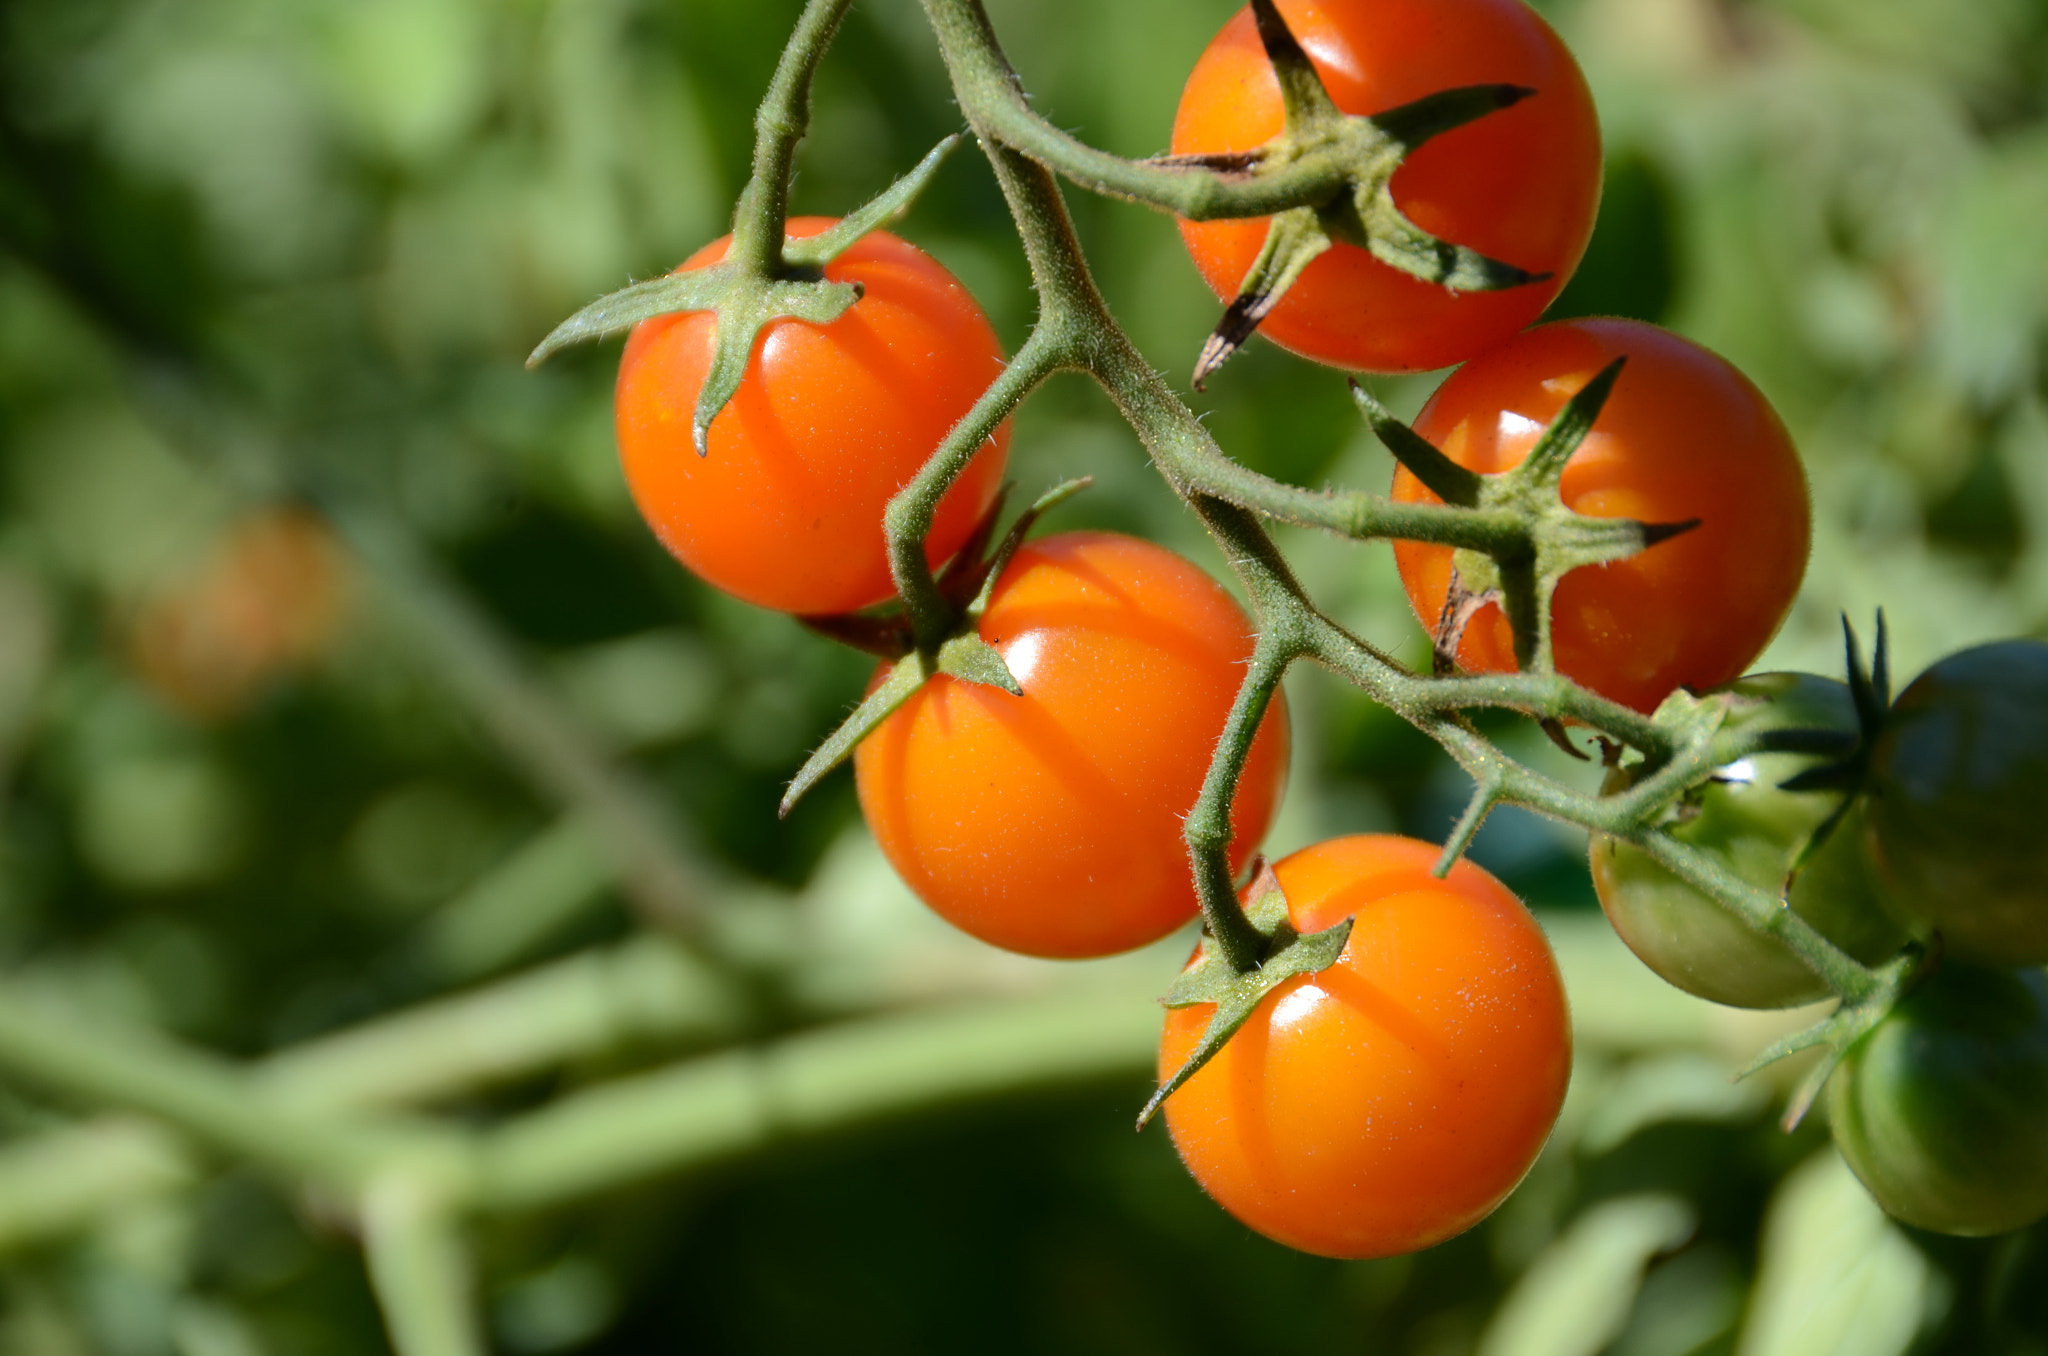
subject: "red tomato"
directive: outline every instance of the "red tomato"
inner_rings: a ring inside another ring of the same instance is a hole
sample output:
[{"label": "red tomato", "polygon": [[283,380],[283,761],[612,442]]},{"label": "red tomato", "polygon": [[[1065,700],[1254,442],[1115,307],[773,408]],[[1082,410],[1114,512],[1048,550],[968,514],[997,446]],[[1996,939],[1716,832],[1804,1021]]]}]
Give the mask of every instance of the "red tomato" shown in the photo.
[{"label": "red tomato", "polygon": [[[978,628],[1024,688],[1022,697],[939,675],[858,746],[855,760],[860,801],[871,829],[900,876],[936,912],[983,941],[1031,955],[1072,958],[1112,954],[1154,941],[1186,922],[1198,910],[1182,833],[1252,652],[1251,624],[1230,596],[1196,566],[1162,547],[1121,535],[1085,532],[1054,536],[1022,546],[1004,571]],[[1247,859],[1270,822],[1285,780],[1289,743],[1284,703],[1277,695],[1256,737],[1233,804],[1232,868]]]},{"label": "red tomato", "polygon": [[[1470,358],[1533,322],[1564,284],[1585,250],[1597,211],[1601,174],[1600,135],[1590,93],[1570,53],[1544,21],[1519,0],[1279,0],[1280,11],[1316,67],[1337,107],[1357,116],[1384,112],[1447,88],[1502,82],[1535,89],[1537,95],[1430,140],[1410,155],[1391,180],[1395,201],[1421,230],[1550,279],[1500,291],[1456,294],[1385,265],[1359,246],[1339,242],[1311,264],[1260,327],[1265,336],[1303,356],[1349,369],[1391,372],[1433,369]],[[1171,139],[1175,154],[1250,151],[1282,132],[1283,113],[1277,84],[1247,8],[1229,21],[1199,59],[1185,86]],[[1267,219],[1181,222],[1182,236],[1201,274],[1219,297],[1232,298],[1263,244]]]},{"label": "red tomato", "polygon": [[[884,508],[1001,371],[1003,358],[995,333],[969,293],[938,263],[903,240],[876,230],[824,268],[827,279],[864,284],[865,295],[837,321],[821,327],[785,317],[764,327],[739,390],[711,426],[708,456],[698,457],[690,438],[695,403],[712,356],[716,319],[709,311],[667,315],[638,324],[624,349],[615,396],[616,429],[625,473],[642,514],[669,552],[708,582],[751,603],[796,614],[838,613],[878,603],[893,594],[882,525]],[[934,564],[950,558],[994,499],[1006,457],[1007,423],[942,499],[926,549]],[[796,218],[788,224],[791,237],[815,235],[834,223],[828,218]],[[683,270],[722,260],[729,236],[692,255]]]},{"label": "red tomato", "polygon": [[[1561,1108],[1571,1065],[1571,1036],[1564,987],[1545,937],[1518,899],[1482,869],[1462,859],[1443,881],[1431,875],[1438,847],[1393,835],[1357,835],[1318,843],[1275,864],[1294,927],[1305,934],[1356,918],[1336,965],[1279,984],[1217,1056],[1163,1103],[1173,1142],[1196,1180],[1233,1216],[1264,1235],[1303,1251],[1344,1258],[1380,1257],[1423,1249],[1472,1227],[1500,1203],[1533,1164]],[[1214,1009],[1204,1004],[1168,1011],[1158,1062],[1162,1080],[1178,1069],[1198,1042]]]},{"label": "red tomato", "polygon": [[[1530,330],[1459,369],[1436,392],[1415,422],[1416,431],[1461,465],[1487,474],[1518,465],[1563,403],[1617,356],[1629,359],[1599,418],[1564,470],[1563,502],[1582,514],[1664,523],[1699,518],[1701,526],[1623,561],[1568,573],[1556,589],[1551,613],[1557,670],[1616,701],[1647,713],[1678,686],[1707,690],[1739,677],[1774,635],[1799,588],[1810,545],[1810,505],[1801,462],[1787,432],[1763,395],[1735,368],[1712,352],[1657,327],[1624,319],[1561,321]],[[1396,541],[1395,555],[1411,605],[1426,627],[1438,623],[1453,562],[1449,548]],[[1497,606],[1487,605],[1472,618],[1457,654],[1460,664],[1473,671],[1513,671],[1512,631]],[[1394,475],[1393,498],[1407,503],[1436,499],[1403,468]]]}]

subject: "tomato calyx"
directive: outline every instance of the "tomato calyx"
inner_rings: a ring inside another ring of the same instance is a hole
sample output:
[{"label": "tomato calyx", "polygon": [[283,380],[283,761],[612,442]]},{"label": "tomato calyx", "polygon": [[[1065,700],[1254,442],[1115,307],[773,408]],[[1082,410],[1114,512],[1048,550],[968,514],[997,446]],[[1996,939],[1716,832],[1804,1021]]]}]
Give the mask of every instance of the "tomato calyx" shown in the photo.
[{"label": "tomato calyx", "polygon": [[1055,485],[1027,507],[990,551],[989,545],[1008,487],[998,497],[967,542],[938,578],[940,596],[956,609],[956,622],[937,646],[927,649],[915,645],[912,626],[899,603],[880,613],[802,618],[808,629],[891,662],[889,672],[805,762],[790,782],[778,810],[784,818],[809,789],[853,754],[855,747],[924,685],[940,674],[1021,696],[1024,691],[999,652],[980,637],[977,628],[1003,570],[1041,516],[1093,482],[1090,476]]},{"label": "tomato calyx", "polygon": [[1811,1027],[1781,1039],[1762,1051],[1737,1076],[1738,1082],[1783,1059],[1809,1049],[1821,1048],[1823,1055],[1798,1084],[1780,1121],[1787,1133],[1799,1125],[1832,1074],[1852,1047],[1886,1018],[1911,991],[1939,965],[1939,938],[1932,944],[1909,943],[1896,958],[1872,970],[1873,983],[1869,991],[1853,999],[1845,998],[1835,1011]]},{"label": "tomato calyx", "polygon": [[1262,857],[1255,866],[1245,918],[1264,941],[1259,967],[1248,972],[1235,969],[1209,930],[1205,928],[1195,956],[1160,1001],[1168,1009],[1213,1003],[1215,1010],[1199,1042],[1179,1069],[1162,1082],[1137,1117],[1137,1129],[1143,1128],[1169,1096],[1208,1063],[1251,1018],[1262,1001],[1279,985],[1297,976],[1316,974],[1336,964],[1348,940],[1355,919],[1348,917],[1322,931],[1301,935],[1292,926],[1285,892],[1270,865]]},{"label": "tomato calyx", "polygon": [[1413,222],[1395,202],[1390,185],[1406,156],[1436,136],[1520,102],[1538,91],[1513,84],[1485,84],[1444,90],[1369,117],[1347,114],[1331,98],[1307,54],[1271,0],[1251,0],[1257,30],[1280,87],[1285,119],[1281,135],[1251,152],[1166,156],[1154,163],[1206,169],[1238,178],[1277,173],[1317,162],[1338,167],[1337,188],[1327,199],[1273,214],[1261,249],[1197,360],[1191,383],[1197,391],[1251,336],[1312,261],[1339,242],[1361,247],[1392,268],[1452,292],[1501,290],[1547,279],[1550,274],[1533,272],[1431,235]]},{"label": "tomato calyx", "polygon": [[1392,415],[1355,380],[1351,383],[1354,400],[1373,432],[1401,464],[1447,505],[1492,515],[1510,525],[1498,544],[1460,548],[1454,553],[1450,587],[1432,637],[1437,671],[1451,671],[1466,625],[1485,603],[1498,603],[1511,628],[1518,667],[1523,672],[1554,673],[1551,603],[1559,581],[1574,568],[1622,560],[1700,526],[1699,518],[1664,524],[1582,515],[1565,504],[1560,486],[1567,463],[1594,425],[1627,359],[1616,358],[1564,404],[1526,457],[1511,470],[1487,475],[1464,468]]},{"label": "tomato calyx", "polygon": [[[738,389],[763,328],[785,317],[820,327],[837,321],[862,298],[861,285],[827,280],[823,269],[860,239],[904,214],[959,139],[958,134],[945,137],[911,170],[875,198],[822,233],[799,238],[783,234],[760,252],[739,247],[750,210],[761,195],[750,192],[741,199],[735,218],[735,247],[719,262],[634,283],[584,306],[549,333],[525,360],[532,369],[564,347],[631,327],[660,315],[711,310],[718,316],[712,361],[700,389],[692,420],[692,439],[699,457],[708,455],[710,426]],[[782,222],[778,214],[774,228],[780,235]]]}]

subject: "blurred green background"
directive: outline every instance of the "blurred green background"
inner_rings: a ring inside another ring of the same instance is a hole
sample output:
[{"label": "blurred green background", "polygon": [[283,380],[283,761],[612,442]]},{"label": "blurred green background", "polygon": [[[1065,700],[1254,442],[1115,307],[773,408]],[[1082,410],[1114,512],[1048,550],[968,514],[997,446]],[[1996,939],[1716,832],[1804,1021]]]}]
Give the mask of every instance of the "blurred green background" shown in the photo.
[{"label": "blurred green background", "polygon": [[[473,1127],[716,1047],[979,994],[1119,990],[1138,1010],[1171,974],[1186,938],[1116,962],[1060,968],[1003,957],[949,933],[904,896],[864,835],[844,773],[779,822],[780,785],[859,693],[866,662],[697,585],[651,542],[616,471],[608,414],[615,341],[523,371],[522,356],[564,314],[721,234],[747,165],[751,115],[799,5],[781,0],[3,0],[0,31],[0,994],[86,1023],[154,1029],[276,1073],[348,1082]],[[1420,1257],[1349,1265],[1297,1256],[1248,1233],[1200,1197],[1158,1128],[1129,1133],[1148,1081],[1140,1039],[1114,1078],[1080,1078],[782,1145],[719,1168],[473,1228],[479,1302],[498,1350],[563,1351],[1387,1352],[1413,1356],[1645,1356],[2048,1352],[2048,1261],[2039,1232],[1962,1242],[1889,1226],[1827,1150],[1823,1126],[1776,1131],[1783,1077],[1731,1086],[1727,1073],[1788,1024],[1709,1009],[1661,987],[1604,936],[1574,834],[1503,812],[1474,851],[1546,915],[1572,981],[1581,1052],[1568,1114],[1530,1180],[1486,1226]],[[1625,313],[1675,326],[1739,362],[1779,406],[1806,452],[1816,503],[1815,551],[1803,598],[1763,666],[1839,671],[1838,615],[1887,608],[1902,678],[1956,646],[2047,626],[2048,5],[2039,0],[1560,0],[1544,6],[1587,68],[1607,132],[1607,194],[1589,258],[1552,313]],[[0,1055],[0,1354],[374,1353],[386,1339],[346,1220],[314,1196],[21,1077]],[[990,0],[995,22],[1043,114],[1119,154],[1163,149],[1180,80],[1232,0]],[[914,0],[859,0],[821,73],[794,208],[835,214],[864,201],[958,122]],[[1329,679],[1291,676],[1297,765],[1273,851],[1359,829],[1442,835],[1465,787],[1429,742]],[[1340,377],[1256,344],[1194,400],[1227,452],[1292,482],[1384,485],[1391,465],[1357,424]],[[1056,523],[1135,530],[1221,564],[1097,392],[1064,379],[1020,414],[1011,468],[1026,494],[1083,471],[1098,481]],[[1142,350],[1179,382],[1217,313],[1161,215],[1073,196],[1104,291]],[[486,1033],[540,999],[506,982],[595,983],[602,1019],[571,1047],[473,1059],[460,1076],[350,1066],[349,1030],[438,999]],[[900,228],[970,284],[1013,347],[1032,318],[1029,284],[986,164],[960,153]],[[1384,550],[1301,536],[1285,544],[1331,612],[1412,659],[1422,652]],[[1434,381],[1378,382],[1396,411],[1413,412]]]}]

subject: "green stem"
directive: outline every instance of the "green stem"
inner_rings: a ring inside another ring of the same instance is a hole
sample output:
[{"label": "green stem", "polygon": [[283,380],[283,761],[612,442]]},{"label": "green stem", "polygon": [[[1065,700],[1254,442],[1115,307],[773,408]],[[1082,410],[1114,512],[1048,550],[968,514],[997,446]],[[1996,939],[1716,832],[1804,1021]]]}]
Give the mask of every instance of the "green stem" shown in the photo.
[{"label": "green stem", "polygon": [[1185,821],[1184,832],[1198,898],[1208,930],[1232,968],[1243,974],[1259,969],[1264,954],[1264,939],[1250,923],[1238,901],[1229,855],[1232,834],[1231,811],[1241,773],[1285,670],[1305,649],[1294,629],[1268,624],[1262,629],[1208,769],[1197,802]]},{"label": "green stem", "polygon": [[1348,187],[1348,169],[1338,156],[1308,154],[1279,169],[1246,179],[1199,167],[1127,160],[1089,146],[1052,125],[1032,110],[1016,73],[1001,50],[980,0],[923,0],[927,17],[937,36],[962,109],[976,130],[1050,167],[1087,190],[1137,201],[1191,220],[1266,216],[1295,207],[1320,205]]},{"label": "green stem", "polygon": [[911,624],[915,644],[928,655],[934,655],[960,620],[938,589],[924,547],[941,498],[1016,407],[1052,373],[1065,364],[1061,331],[1041,322],[988,390],[950,432],[915,477],[894,496],[885,510],[884,521],[892,574]]},{"label": "green stem", "polygon": [[438,1149],[438,1137],[423,1127],[289,1112],[270,1105],[235,1067],[186,1047],[136,1031],[99,1030],[70,1014],[59,1014],[0,989],[0,1065],[65,1097],[149,1113],[181,1128],[199,1140],[293,1178],[308,1178],[351,1191],[374,1169],[399,1153],[426,1157]]},{"label": "green stem", "polygon": [[435,1181],[398,1170],[376,1178],[365,1190],[360,1210],[363,1242],[372,1283],[397,1356],[485,1356],[486,1348],[477,1326],[471,1296],[470,1263],[451,1207]]},{"label": "green stem", "polygon": [[851,0],[810,0],[798,21],[755,118],[756,138],[751,176],[735,208],[730,256],[744,273],[767,277],[780,277],[784,271],[783,249],[789,184],[795,152],[809,125],[811,87],[817,68]]},{"label": "green stem", "polygon": [[1129,1073],[1146,1068],[1157,1044],[1157,1010],[1121,989],[1091,995],[1067,989],[1029,998],[929,1007],[915,1012],[826,1028],[755,1050],[737,1050],[567,1096],[485,1135],[479,1143],[479,1205],[499,1212],[549,1208],[661,1174],[709,1167],[748,1154],[941,1105]]}]

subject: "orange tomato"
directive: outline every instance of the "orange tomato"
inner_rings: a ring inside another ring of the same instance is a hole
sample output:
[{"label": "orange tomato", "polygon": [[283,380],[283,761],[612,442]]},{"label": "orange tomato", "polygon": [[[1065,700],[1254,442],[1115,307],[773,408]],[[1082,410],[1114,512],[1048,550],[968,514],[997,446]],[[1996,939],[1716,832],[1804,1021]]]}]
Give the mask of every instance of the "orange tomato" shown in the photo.
[{"label": "orange tomato", "polygon": [[[1198,909],[1181,827],[1198,794],[1252,649],[1251,624],[1229,594],[1193,564],[1155,544],[1115,534],[1079,531],[1025,544],[1001,574],[978,633],[1003,655],[1024,695],[938,676],[921,689],[859,746],[855,758],[859,799],[875,837],[902,878],[927,905],[962,929],[999,947],[1040,956],[1071,958],[1112,954],[1154,941],[1189,920]],[[1233,805],[1231,863],[1241,865],[1265,833],[1286,778],[1288,739],[1284,702],[1277,695],[1254,741]]]},{"label": "orange tomato", "polygon": [[[1533,1164],[1561,1108],[1570,1071],[1571,1039],[1564,987],[1546,939],[1521,902],[1482,869],[1462,859],[1442,881],[1431,875],[1438,847],[1393,835],[1357,835],[1317,843],[1275,864],[1294,928],[1306,934],[1355,918],[1344,951],[1332,968],[1282,982],[1213,1060],[1163,1103],[1170,1134],[1185,1164],[1208,1193],[1247,1226],[1293,1248],[1338,1258],[1380,1257],[1428,1248],[1471,1227],[1499,1204]],[[1196,1045],[1214,1009],[1203,1004],[1168,1011],[1158,1059],[1161,1079],[1177,1071]]]},{"label": "orange tomato", "polygon": [[[893,594],[882,524],[883,509],[1002,370],[1003,352],[986,318],[967,290],[933,259],[888,232],[874,231],[823,269],[827,279],[864,285],[864,297],[835,322],[821,327],[785,317],[763,328],[737,394],[711,425],[708,456],[698,457],[690,437],[696,399],[712,358],[716,319],[712,312],[679,313],[644,321],[633,330],[622,357],[615,397],[615,421],[622,462],[636,504],[663,545],[687,567],[719,588],[757,605],[798,614],[842,613],[878,603]],[[951,557],[993,501],[1006,459],[1007,423],[960,476],[940,503],[926,550],[934,565]],[[725,258],[729,236],[694,254],[681,268],[695,269]],[[787,234],[798,239],[826,230],[830,218],[791,219]]]},{"label": "orange tomato", "polygon": [[[1810,505],[1803,469],[1789,435],[1764,396],[1734,367],[1710,351],[1655,326],[1619,319],[1559,321],[1527,332],[1456,371],[1422,409],[1415,430],[1461,465],[1490,474],[1518,465],[1564,402],[1617,356],[1628,360],[1596,424],[1569,461],[1560,484],[1563,502],[1582,514],[1664,523],[1700,519],[1699,527],[1620,562],[1574,570],[1558,584],[1551,613],[1557,670],[1619,703],[1647,712],[1680,685],[1702,691],[1742,675],[1775,633],[1800,586],[1810,544]],[[1449,548],[1396,541],[1394,551],[1411,605],[1426,627],[1436,625],[1453,565]],[[1457,653],[1460,664],[1474,672],[1515,669],[1511,629],[1497,606],[1488,605],[1471,618]],[[1436,501],[1404,468],[1394,475],[1393,496],[1403,502]]]},{"label": "orange tomato", "polygon": [[297,508],[272,508],[252,513],[224,532],[201,565],[149,597],[134,617],[130,631],[131,653],[143,678],[171,703],[197,718],[218,719],[234,714],[267,683],[283,673],[314,663],[329,646],[346,613],[348,588],[341,549],[323,520]]},{"label": "orange tomato", "polygon": [[[1312,262],[1260,327],[1260,332],[1295,353],[1343,368],[1387,372],[1428,370],[1462,361],[1517,332],[1541,314],[1577,265],[1593,230],[1601,181],[1600,132],[1590,93],[1568,49],[1540,17],[1519,0],[1279,0],[1279,8],[1341,110],[1358,116],[1385,112],[1446,88],[1502,82],[1535,89],[1536,95],[1432,139],[1409,155],[1390,183],[1396,203],[1422,231],[1550,278],[1495,292],[1454,293],[1383,264],[1362,247],[1340,242]],[[1283,131],[1279,89],[1247,7],[1227,23],[1197,62],[1185,86],[1170,142],[1175,155],[1255,150]],[[1267,218],[1180,223],[1183,239],[1206,283],[1222,298],[1232,298],[1264,242]]]}]

